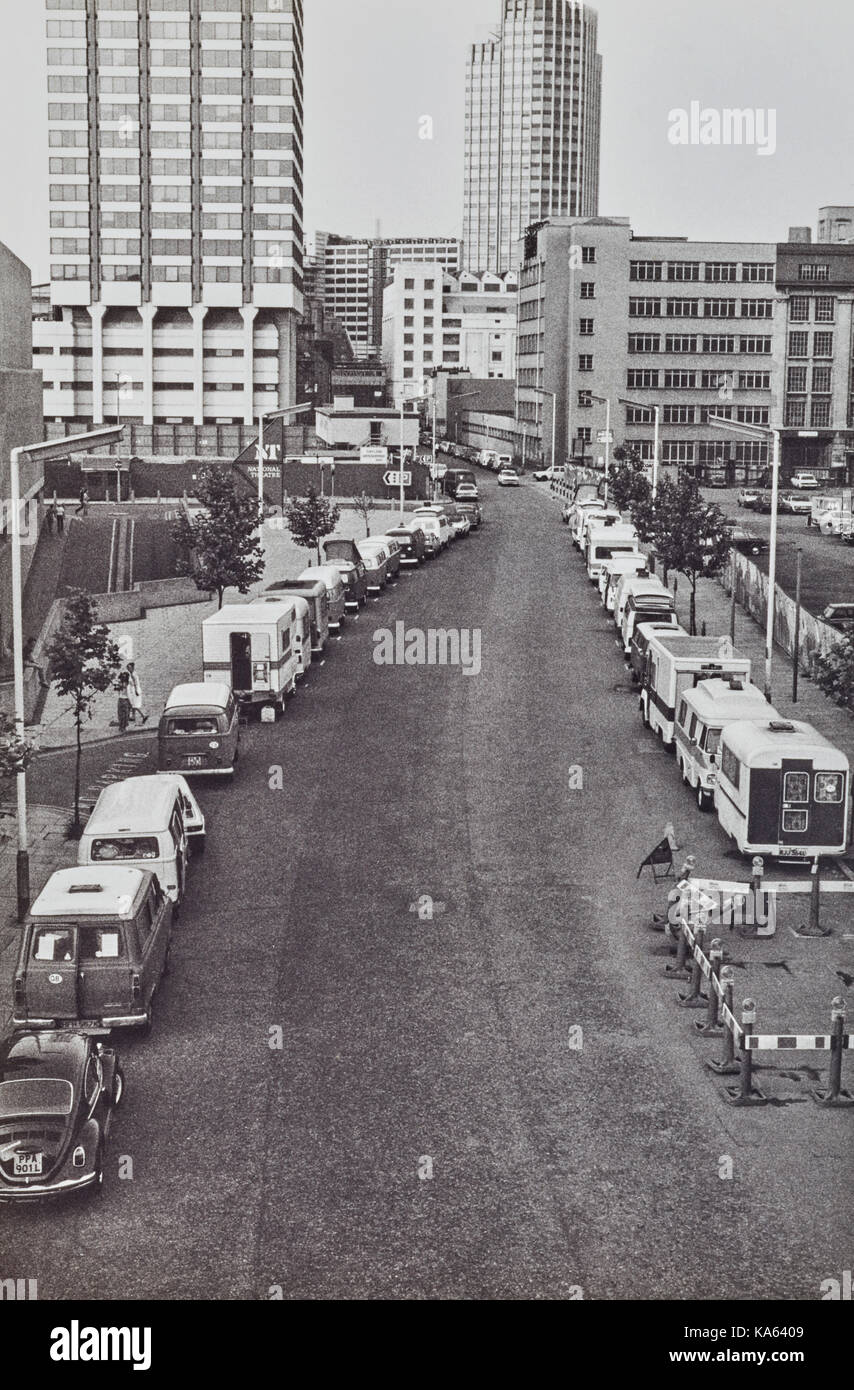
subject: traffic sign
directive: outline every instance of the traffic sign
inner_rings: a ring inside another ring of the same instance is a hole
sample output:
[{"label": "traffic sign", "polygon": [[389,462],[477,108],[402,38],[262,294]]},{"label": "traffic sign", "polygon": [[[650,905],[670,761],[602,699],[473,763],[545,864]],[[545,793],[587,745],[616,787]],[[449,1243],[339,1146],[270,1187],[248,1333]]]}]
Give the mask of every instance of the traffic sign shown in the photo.
[{"label": "traffic sign", "polygon": [[360,449],[360,462],[364,464],[375,464],[388,465],[388,446],[362,446]]},{"label": "traffic sign", "polygon": [[614,439],[613,431],[607,430],[599,430],[597,433],[597,442],[601,444],[612,444]]},{"label": "traffic sign", "polygon": [[411,486],[412,476],[411,472],[407,471],[401,475],[400,470],[390,470],[383,473],[383,481],[388,486],[400,486],[402,481],[403,487]]}]

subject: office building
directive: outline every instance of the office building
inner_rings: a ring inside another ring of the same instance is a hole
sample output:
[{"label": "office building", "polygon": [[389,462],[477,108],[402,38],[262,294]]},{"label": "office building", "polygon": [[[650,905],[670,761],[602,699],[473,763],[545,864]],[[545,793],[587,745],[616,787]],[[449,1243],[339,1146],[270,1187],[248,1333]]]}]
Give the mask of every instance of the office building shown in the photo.
[{"label": "office building", "polygon": [[424,237],[359,239],[321,232],[315,234],[309,249],[309,259],[312,294],[322,299],[326,312],[342,323],[349,337],[356,359],[377,358],[381,353],[383,328],[383,292],[397,265],[404,263],[439,263],[443,269],[455,273],[460,267],[460,241],[452,238]]},{"label": "office building", "polygon": [[424,380],[442,368],[468,372],[481,379],[515,377],[517,276],[513,271],[502,274],[463,272],[455,276],[444,271],[440,263],[411,263],[398,264],[384,294],[383,358],[397,401],[401,394],[412,396]]},{"label": "office building", "polygon": [[528,225],[547,218],[596,216],[598,205],[601,87],[601,58],[597,50],[597,11],[575,0],[503,0],[499,33],[485,42],[472,45],[467,66],[465,112],[463,266],[471,270],[503,271],[515,267],[514,249]]},{"label": "office building", "polygon": [[653,458],[655,404],[660,407],[660,462],[703,473],[718,468],[734,481],[755,478],[769,460],[769,444],[762,439],[728,433],[709,424],[710,414],[738,423],[766,426],[773,422],[775,356],[772,351],[775,315],[775,244],[689,241],[685,238],[635,236],[627,218],[552,219],[526,236],[519,291],[516,418],[520,430],[534,436],[541,453],[549,455],[554,420],[556,457],[599,458],[605,451],[598,438],[606,423],[605,399],[610,399],[613,444],[636,447],[644,459]]},{"label": "office building", "polygon": [[841,206],[836,205],[819,208],[817,242],[824,244],[854,244],[854,206],[847,205]]},{"label": "office building", "polygon": [[235,453],[252,431],[259,410],[292,405],[296,397],[296,326],[302,307],[303,0],[46,0],[50,160],[51,302],[57,317],[35,323],[38,359],[45,376],[45,412],[52,435],[119,419],[129,426],[125,442],[134,452]]}]

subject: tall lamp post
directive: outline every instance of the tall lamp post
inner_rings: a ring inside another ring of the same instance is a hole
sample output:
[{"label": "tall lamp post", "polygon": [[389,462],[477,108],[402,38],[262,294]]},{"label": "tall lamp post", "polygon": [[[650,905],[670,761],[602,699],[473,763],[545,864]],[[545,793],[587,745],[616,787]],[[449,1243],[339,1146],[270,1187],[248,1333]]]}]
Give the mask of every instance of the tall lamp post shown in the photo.
[{"label": "tall lamp post", "polygon": [[735,423],[723,417],[709,415],[708,422],[717,428],[754,438],[772,439],[772,471],[771,522],[769,546],[768,597],[766,621],[764,695],[771,703],[772,687],[772,663],[774,624],[776,600],[776,567],[777,553],[779,476],[781,444],[781,432],[779,428],[750,425]]},{"label": "tall lamp post", "polygon": [[653,457],[652,488],[652,497],[654,501],[657,495],[659,464],[660,440],[660,406],[656,404],[651,406],[647,403],[620,397],[618,399],[620,403],[647,411],[654,411],[654,434]]},{"label": "tall lamp post", "polygon": [[604,480],[605,486],[604,501],[607,506],[609,495],[609,466],[611,437],[610,422],[611,405],[610,399],[598,395],[591,392],[591,399],[599,403],[604,403],[606,407],[605,446],[605,471]]},{"label": "tall lamp post", "polygon": [[[84,452],[121,441],[123,427],[110,427],[60,439],[13,448],[10,458],[10,502],[11,506],[13,655],[14,697],[14,719],[17,736],[23,739],[25,735],[23,636],[20,493],[20,466],[22,455],[36,462],[46,462],[53,458],[66,457],[71,452]],[[23,921],[30,904],[30,884],[27,818],[26,771],[16,773],[17,826],[17,900],[18,920]]]}]

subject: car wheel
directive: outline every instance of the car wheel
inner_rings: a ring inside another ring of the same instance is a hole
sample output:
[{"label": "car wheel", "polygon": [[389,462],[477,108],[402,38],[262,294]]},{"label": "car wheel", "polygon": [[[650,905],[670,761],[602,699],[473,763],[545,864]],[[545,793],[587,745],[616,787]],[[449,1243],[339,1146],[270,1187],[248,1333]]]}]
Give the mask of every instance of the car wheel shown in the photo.
[{"label": "car wheel", "polygon": [[117,1108],[121,1103],[124,1094],[125,1086],[124,1074],[120,1066],[117,1065],[116,1068],[113,1081],[113,1093],[112,1100],[113,1108]]},{"label": "car wheel", "polygon": [[644,728],[649,729],[651,727],[648,715],[648,710],[646,705],[642,699],[639,702],[639,708],[641,713],[642,723]]},{"label": "car wheel", "polygon": [[709,811],[711,807],[711,801],[708,793],[704,789],[701,782],[697,783],[697,799],[698,809],[704,813]]},{"label": "car wheel", "polygon": [[103,1139],[99,1139],[95,1157],[95,1180],[86,1191],[90,1200],[96,1201],[103,1195],[104,1175],[105,1149]]}]

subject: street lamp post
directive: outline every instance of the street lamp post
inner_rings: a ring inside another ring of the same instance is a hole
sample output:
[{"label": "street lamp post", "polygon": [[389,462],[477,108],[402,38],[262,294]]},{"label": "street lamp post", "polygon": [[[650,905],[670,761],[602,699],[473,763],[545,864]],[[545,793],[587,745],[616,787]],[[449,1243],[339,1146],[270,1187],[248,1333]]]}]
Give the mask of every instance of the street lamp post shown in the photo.
[{"label": "street lamp post", "polygon": [[660,406],[656,404],[651,406],[646,403],[620,397],[619,403],[648,411],[652,410],[654,414],[654,433],[653,456],[652,485],[652,496],[653,502],[657,495],[659,464],[660,434]]},{"label": "street lamp post", "polygon": [[776,600],[776,572],[778,525],[778,505],[781,440],[780,428],[737,424],[725,418],[710,415],[707,422],[718,428],[739,434],[772,439],[772,472],[771,521],[769,545],[768,596],[766,620],[764,693],[767,700],[771,703],[772,687],[772,664],[774,625]]},{"label": "street lamp post", "polygon": [[[10,502],[11,506],[13,654],[14,718],[17,736],[23,741],[25,735],[23,636],[20,494],[20,462],[23,455],[38,461],[67,456],[70,450],[81,452],[120,441],[123,428],[110,427],[75,436],[65,436],[61,439],[13,448],[10,457]],[[16,774],[17,835],[16,879],[18,920],[22,922],[30,905],[30,888],[26,782],[26,772],[22,770]]]}]

